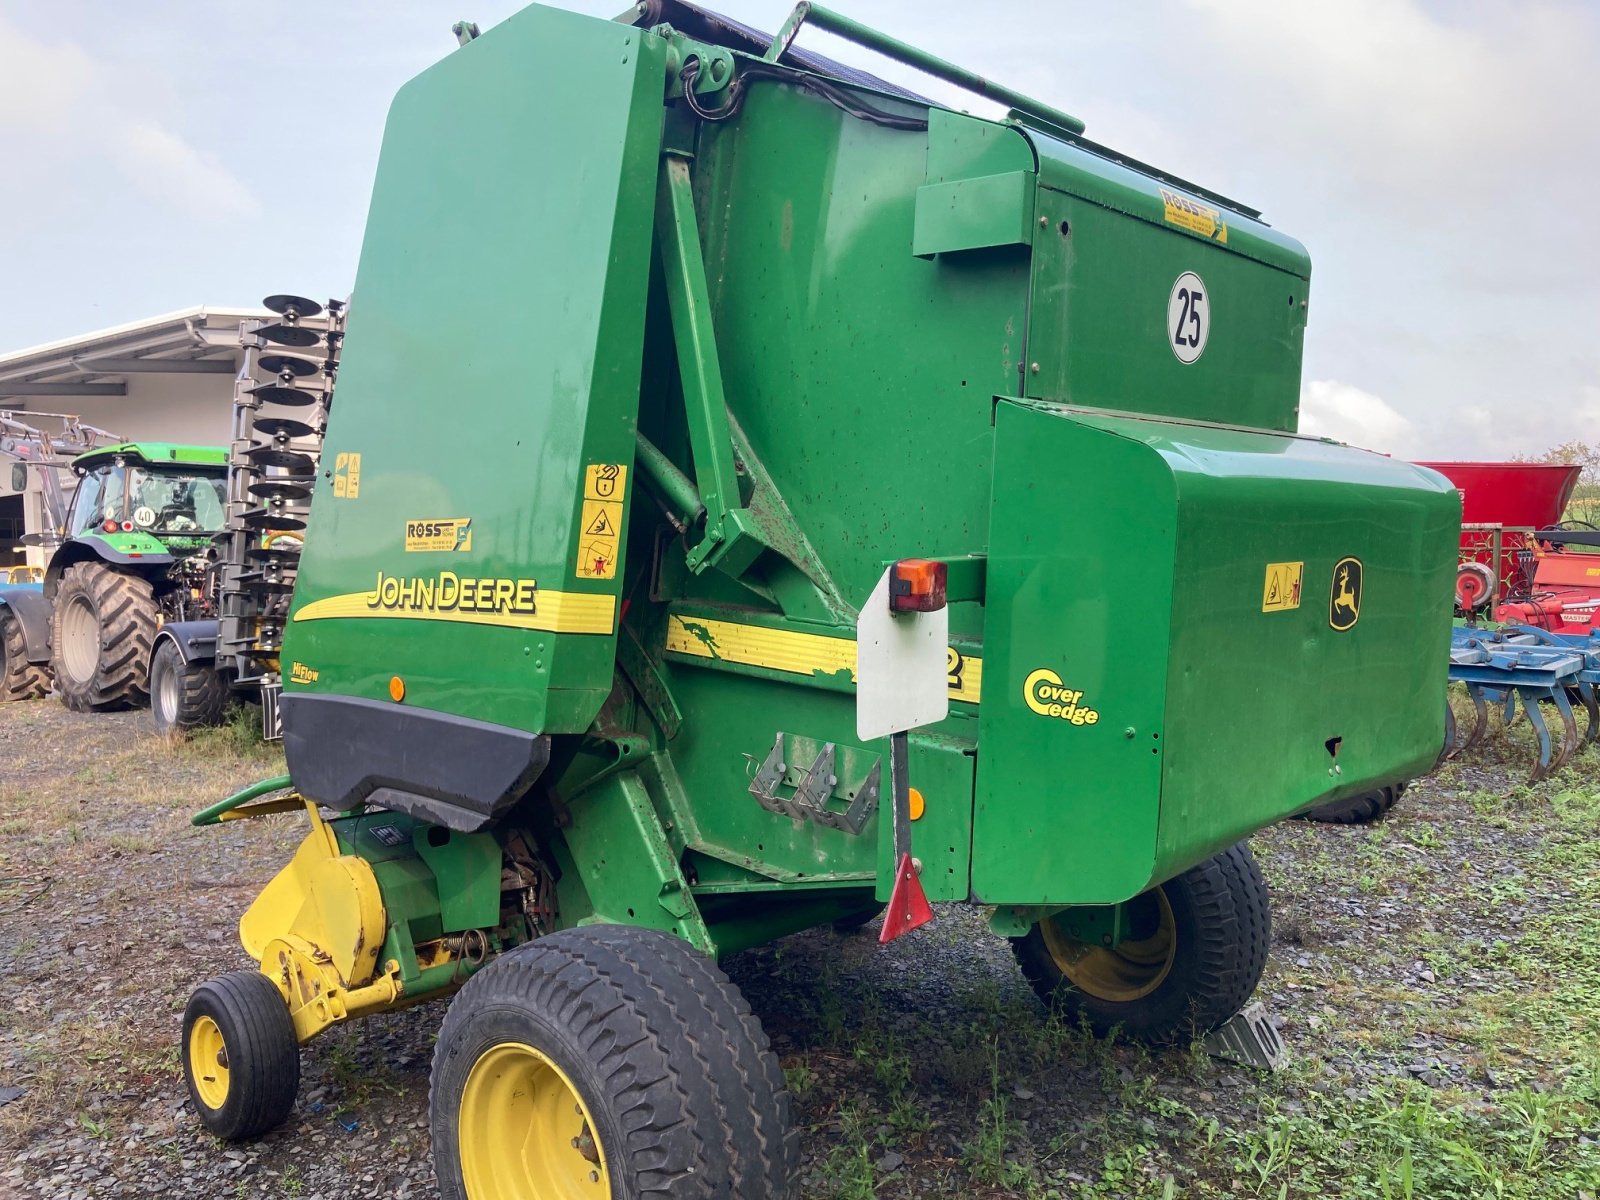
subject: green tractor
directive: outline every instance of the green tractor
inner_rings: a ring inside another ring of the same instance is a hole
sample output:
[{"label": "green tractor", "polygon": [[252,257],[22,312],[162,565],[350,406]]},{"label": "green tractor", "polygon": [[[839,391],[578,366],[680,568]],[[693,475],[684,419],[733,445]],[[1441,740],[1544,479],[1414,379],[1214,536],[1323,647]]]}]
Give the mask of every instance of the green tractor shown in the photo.
[{"label": "green tractor", "polygon": [[[797,1188],[785,1080],[756,1018],[716,959],[886,906],[880,941],[906,935],[943,903],[984,906],[1042,999],[1093,1026],[1169,1043],[1233,1023],[1263,973],[1271,940],[1268,895],[1247,843],[1255,829],[1422,772],[1440,748],[1460,497],[1438,474],[1296,431],[1310,266],[1303,248],[1242,205],[1085,140],[1077,119],[806,2],[772,39],[679,0],[645,0],[614,23],[533,6],[486,32],[460,25],[461,48],[403,88],[388,119],[308,529],[281,641],[286,775],[260,782],[196,815],[196,824],[302,810],[309,835],[240,919],[240,940],[258,967],[200,985],[183,1014],[181,1054],[196,1115],[222,1138],[258,1136],[293,1108],[302,1046],[336,1023],[446,997],[429,1098],[435,1171],[447,1200],[783,1197]],[[816,25],[1010,107],[994,121],[941,106],[792,45]],[[440,454],[440,405],[464,454]]]},{"label": "green tractor", "polygon": [[[69,709],[84,712],[143,706],[150,698],[152,650],[163,624],[201,619],[214,615],[205,557],[225,525],[227,453],[223,448],[149,442],[130,442],[99,448],[76,458],[71,465],[80,478],[67,515],[66,540],[53,554],[44,579],[44,599],[50,604],[49,662],[57,692]],[[212,717],[219,720],[228,692],[219,683],[206,705]]]}]

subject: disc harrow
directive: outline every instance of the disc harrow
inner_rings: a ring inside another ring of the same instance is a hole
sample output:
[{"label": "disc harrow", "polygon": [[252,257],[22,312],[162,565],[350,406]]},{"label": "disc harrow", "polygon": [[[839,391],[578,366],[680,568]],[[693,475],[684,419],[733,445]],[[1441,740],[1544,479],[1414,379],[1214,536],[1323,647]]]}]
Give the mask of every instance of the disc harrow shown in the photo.
[{"label": "disc harrow", "polygon": [[[282,675],[278,658],[287,608],[297,570],[336,372],[344,322],[344,303],[333,300],[324,304],[287,294],[270,296],[263,303],[281,319],[275,322],[248,322],[240,332],[246,363],[236,383],[233,434],[230,450],[229,543],[224,553],[218,656],[233,660],[240,679],[260,685],[266,711],[273,712]],[[301,321],[327,313],[323,327],[303,325]],[[270,411],[269,406],[301,410],[293,417]],[[267,735],[275,737],[274,720],[267,718]],[[281,346],[294,347],[299,353],[282,353]]]}]

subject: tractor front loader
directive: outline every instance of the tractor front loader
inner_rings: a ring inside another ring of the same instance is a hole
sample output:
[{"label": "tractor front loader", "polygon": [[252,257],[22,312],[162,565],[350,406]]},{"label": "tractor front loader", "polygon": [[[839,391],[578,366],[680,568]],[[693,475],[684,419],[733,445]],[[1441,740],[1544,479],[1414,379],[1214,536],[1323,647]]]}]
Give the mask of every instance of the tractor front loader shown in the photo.
[{"label": "tractor front loader", "polygon": [[[0,458],[11,460],[12,492],[23,493],[36,481],[43,526],[22,536],[21,543],[51,556],[63,546],[68,519],[68,499],[63,483],[78,456],[121,440],[117,436],[81,421],[76,415],[60,413],[0,411]],[[51,689],[51,606],[39,567],[10,569],[7,582],[0,589],[0,702],[44,698]]]},{"label": "tractor front loader", "polygon": [[[532,6],[486,32],[460,25],[461,48],[401,89],[388,118],[311,518],[282,644],[287,773],[216,803],[197,823],[303,809],[311,832],[240,922],[256,970],[221,976],[193,993],[180,1043],[194,1107],[207,1128],[229,1139],[261,1134],[293,1106],[301,1047],[333,1023],[453,994],[437,1040],[430,1102],[434,1163],[445,1198],[790,1196],[795,1152],[781,1070],[718,957],[886,905],[883,940],[915,928],[943,903],[982,905],[1046,1003],[1157,1043],[1188,1038],[1231,1020],[1257,985],[1270,945],[1268,896],[1245,839],[1260,826],[1418,774],[1439,752],[1459,499],[1434,472],[1295,432],[1310,265],[1302,248],[1242,205],[1086,141],[1079,120],[814,5],[802,4],[774,39],[677,0],[648,0],[615,23]],[[997,121],[955,112],[793,45],[816,25],[1010,107]],[[888,726],[873,718],[884,695],[919,715]],[[886,648],[919,665],[882,673]]]}]

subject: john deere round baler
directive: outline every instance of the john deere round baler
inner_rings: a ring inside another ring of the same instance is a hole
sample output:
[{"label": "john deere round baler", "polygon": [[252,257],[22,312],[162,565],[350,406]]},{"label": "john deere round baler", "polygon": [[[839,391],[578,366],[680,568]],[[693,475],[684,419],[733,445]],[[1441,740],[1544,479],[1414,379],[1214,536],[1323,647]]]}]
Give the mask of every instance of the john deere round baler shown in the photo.
[{"label": "john deere round baler", "polygon": [[[1309,269],[1303,249],[1241,205],[1085,141],[1077,120],[808,4],[772,40],[675,0],[651,0],[620,23],[531,7],[462,46],[402,89],[389,115],[308,539],[283,647],[288,774],[215,805],[200,822],[304,807],[312,833],[240,922],[258,969],[205,984],[185,1014],[183,1055],[200,1118],[223,1137],[249,1137],[283,1120],[296,1094],[299,1047],[333,1022],[455,993],[438,1039],[431,1100],[435,1163],[445,1197],[788,1195],[793,1154],[781,1071],[717,957],[891,902],[885,940],[918,923],[918,900],[984,905],[1046,1001],[1158,1042],[1205,1032],[1240,1009],[1263,970],[1270,933],[1265,889],[1243,839],[1264,824],[1417,774],[1439,751],[1458,497],[1432,472],[1295,432]],[[884,597],[938,614],[935,723],[890,737],[860,735],[855,666]],[[960,114],[792,46],[800,24],[820,25],[1011,107],[998,121]]]}]

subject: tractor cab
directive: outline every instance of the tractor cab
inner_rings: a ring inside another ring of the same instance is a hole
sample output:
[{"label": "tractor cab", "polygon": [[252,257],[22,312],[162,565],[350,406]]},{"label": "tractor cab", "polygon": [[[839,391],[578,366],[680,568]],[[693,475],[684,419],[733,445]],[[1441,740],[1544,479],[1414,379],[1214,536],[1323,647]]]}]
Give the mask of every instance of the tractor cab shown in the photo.
[{"label": "tractor cab", "polygon": [[75,539],[91,536],[107,539],[113,546],[125,539],[141,541],[156,539],[170,552],[196,549],[225,527],[226,460],[220,448],[131,443],[100,449],[81,456],[73,464],[80,479],[68,517],[67,537]]}]

